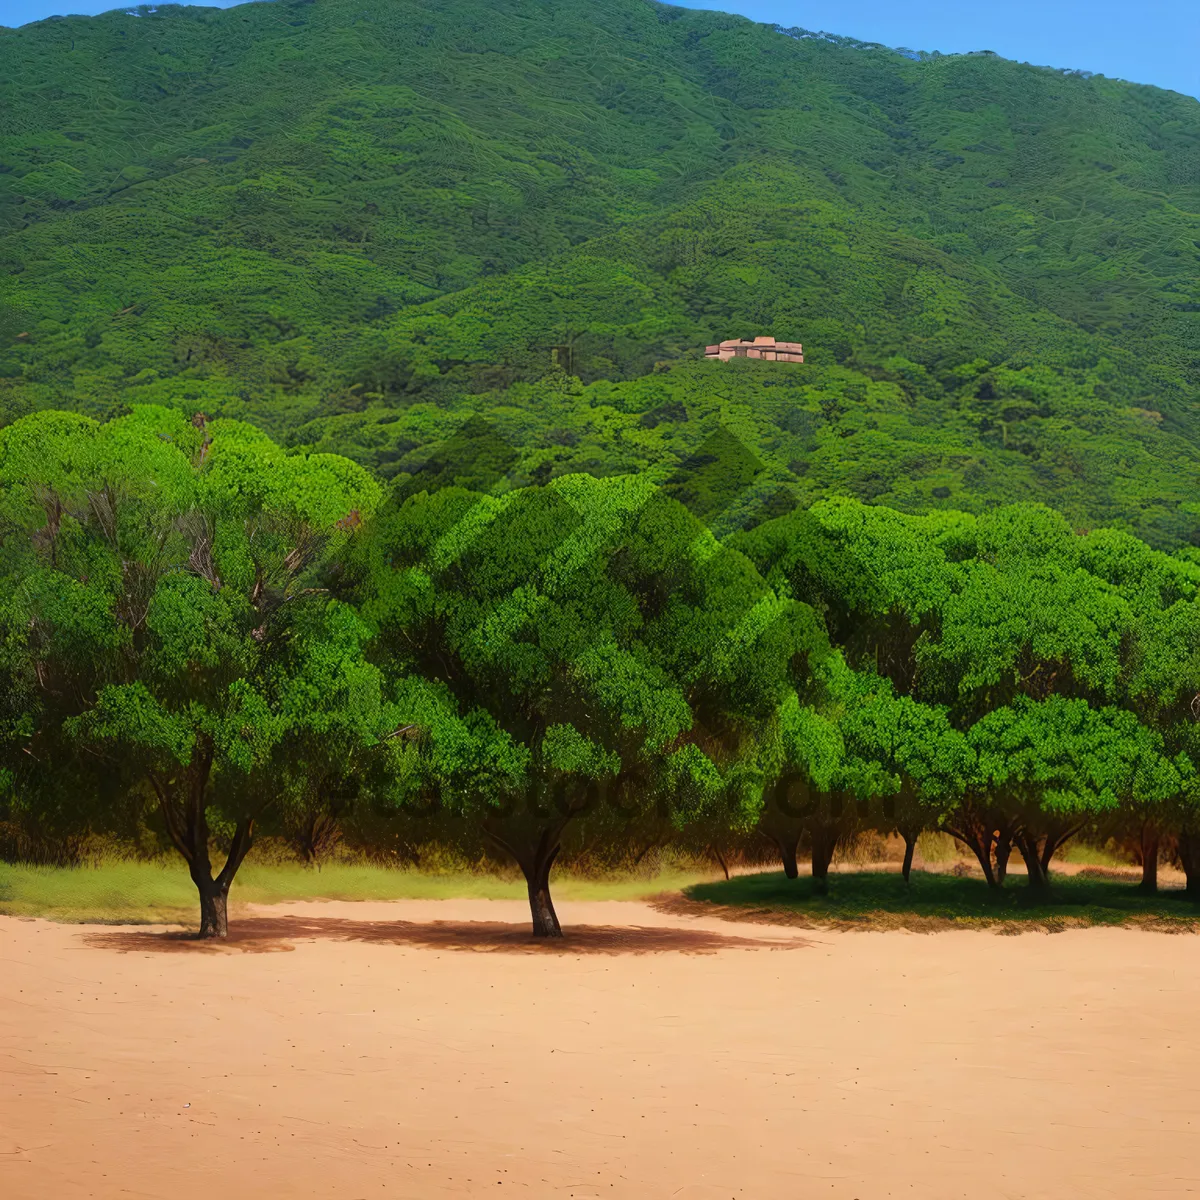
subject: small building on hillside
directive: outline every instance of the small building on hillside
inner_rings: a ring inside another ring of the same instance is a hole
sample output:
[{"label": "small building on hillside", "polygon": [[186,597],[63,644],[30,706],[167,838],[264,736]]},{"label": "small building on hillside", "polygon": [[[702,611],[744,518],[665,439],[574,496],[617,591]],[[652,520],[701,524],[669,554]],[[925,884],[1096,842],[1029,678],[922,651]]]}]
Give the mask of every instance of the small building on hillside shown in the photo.
[{"label": "small building on hillside", "polygon": [[724,361],[735,357],[743,357],[795,363],[803,363],[803,346],[799,343],[777,341],[774,337],[765,336],[747,340],[733,339],[723,341],[716,345],[706,346],[705,351],[706,358]]}]

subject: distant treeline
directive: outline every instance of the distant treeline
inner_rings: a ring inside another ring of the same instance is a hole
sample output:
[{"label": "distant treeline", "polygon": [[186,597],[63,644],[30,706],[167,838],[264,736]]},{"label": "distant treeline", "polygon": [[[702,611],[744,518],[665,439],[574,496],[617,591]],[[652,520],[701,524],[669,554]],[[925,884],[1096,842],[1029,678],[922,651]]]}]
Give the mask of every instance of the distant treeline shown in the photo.
[{"label": "distant treeline", "polygon": [[252,426],[147,406],[104,424],[64,411],[34,414],[0,431],[0,834],[8,857],[64,861],[88,834],[177,850],[199,889],[202,934],[224,935],[228,889],[257,835],[280,831],[315,854],[350,821],[361,844],[492,848],[518,863],[528,882],[534,932],[558,933],[548,880],[563,848],[603,851],[672,840],[718,848],[755,831],[773,840],[790,875],[803,835],[820,886],[836,848],[867,828],[901,834],[910,852],[922,830],[945,830],[974,851],[990,885],[1000,886],[1014,850],[1038,888],[1063,842],[1080,832],[1124,841],[1141,857],[1150,889],[1160,856],[1174,855],[1200,893],[1200,555],[1164,553],[1114,529],[1080,534],[1042,505],[911,516],[844,498],[758,520],[721,539],[711,529],[746,488],[745,460],[730,434],[668,480],[573,473],[540,485],[506,487],[503,455],[485,435],[448,444],[425,471],[383,485],[362,467],[332,454],[288,454]]}]

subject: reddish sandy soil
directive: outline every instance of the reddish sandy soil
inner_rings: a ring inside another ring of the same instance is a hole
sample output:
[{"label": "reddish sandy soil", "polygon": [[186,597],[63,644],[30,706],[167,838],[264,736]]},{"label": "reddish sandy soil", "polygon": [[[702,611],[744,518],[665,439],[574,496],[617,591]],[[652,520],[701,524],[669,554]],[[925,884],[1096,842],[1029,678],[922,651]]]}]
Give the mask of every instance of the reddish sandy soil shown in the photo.
[{"label": "reddish sandy soil", "polygon": [[1176,1197],[1200,1192],[1200,945],[1193,936],[1099,929],[1006,937],[988,933],[829,933],[666,916],[643,904],[562,904],[572,935],[563,947],[530,946],[518,904],[469,901],[282,905],[243,917],[229,946],[207,948],[164,933],[0,918],[0,1195],[6,1200],[128,1197],[207,1198],[522,1196],[656,1198],[1027,1198]]}]

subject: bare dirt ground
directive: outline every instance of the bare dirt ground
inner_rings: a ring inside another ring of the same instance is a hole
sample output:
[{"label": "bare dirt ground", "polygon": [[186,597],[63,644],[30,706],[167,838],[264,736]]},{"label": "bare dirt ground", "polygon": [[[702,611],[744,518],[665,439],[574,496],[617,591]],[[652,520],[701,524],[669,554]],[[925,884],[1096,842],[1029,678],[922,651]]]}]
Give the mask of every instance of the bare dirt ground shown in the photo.
[{"label": "bare dirt ground", "polygon": [[6,1200],[128,1197],[203,1198],[527,1196],[653,1198],[1021,1198],[1180,1197],[1200,1192],[1200,1047],[1195,1016],[1200,987],[1200,944],[1193,938],[1104,928],[1006,937],[984,932],[830,933],[671,916],[639,903],[561,904],[571,935],[563,946],[532,946],[516,902],[432,902],[283,904],[242,916],[230,945],[210,948],[147,929],[82,927],[0,917],[0,1195]]}]

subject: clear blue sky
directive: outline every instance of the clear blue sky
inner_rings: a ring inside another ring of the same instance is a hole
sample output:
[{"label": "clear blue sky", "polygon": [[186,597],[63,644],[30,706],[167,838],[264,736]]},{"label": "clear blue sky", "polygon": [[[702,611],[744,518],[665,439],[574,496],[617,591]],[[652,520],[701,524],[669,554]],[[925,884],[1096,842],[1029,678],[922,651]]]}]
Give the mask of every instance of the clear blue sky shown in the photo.
[{"label": "clear blue sky", "polygon": [[845,0],[688,0],[687,6],[737,12],[760,22],[824,31],[915,50],[953,52],[991,49],[1004,57],[1038,65],[1080,69],[1200,96],[1200,0],[1043,0]]},{"label": "clear blue sky", "polygon": [[[1005,57],[1041,65],[1082,69],[1200,96],[1200,0],[1064,0],[875,0],[690,0],[688,6],[738,12],[757,21],[831,32],[910,49],[955,52],[990,49]],[[15,26],[56,14],[101,12],[116,7],[111,0],[0,0],[0,24]],[[229,7],[232,0],[214,0],[214,7]]]}]

